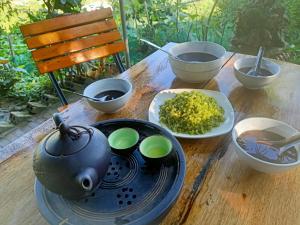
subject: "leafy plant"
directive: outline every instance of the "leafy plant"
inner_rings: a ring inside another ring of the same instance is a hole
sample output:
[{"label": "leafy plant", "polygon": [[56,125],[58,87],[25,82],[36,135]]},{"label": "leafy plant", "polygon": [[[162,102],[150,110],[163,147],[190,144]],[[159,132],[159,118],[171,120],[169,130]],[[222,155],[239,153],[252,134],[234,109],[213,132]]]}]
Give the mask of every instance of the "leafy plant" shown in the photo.
[{"label": "leafy plant", "polygon": [[57,10],[61,10],[64,13],[73,13],[80,12],[81,6],[81,0],[43,0],[44,3],[47,9],[47,18],[51,18],[56,16],[60,13],[57,12]]},{"label": "leafy plant", "polygon": [[0,64],[0,90],[1,96],[3,96],[7,94],[7,93],[14,85],[20,78],[18,73],[19,73],[18,69],[12,67],[8,64]]},{"label": "leafy plant", "polygon": [[15,83],[13,87],[9,90],[8,96],[17,98],[18,99],[25,101],[36,101],[40,100],[42,95],[45,93],[52,93],[53,89],[50,80],[47,76],[34,76],[31,74],[22,74],[22,79]]},{"label": "leafy plant", "polygon": [[282,5],[279,0],[251,0],[247,5],[238,12],[236,20],[236,25],[235,34],[232,40],[232,44],[236,50],[245,53],[249,53],[254,54],[260,46],[263,46],[270,50],[274,48],[283,48],[285,45],[285,39],[284,32],[288,21],[286,11]]}]

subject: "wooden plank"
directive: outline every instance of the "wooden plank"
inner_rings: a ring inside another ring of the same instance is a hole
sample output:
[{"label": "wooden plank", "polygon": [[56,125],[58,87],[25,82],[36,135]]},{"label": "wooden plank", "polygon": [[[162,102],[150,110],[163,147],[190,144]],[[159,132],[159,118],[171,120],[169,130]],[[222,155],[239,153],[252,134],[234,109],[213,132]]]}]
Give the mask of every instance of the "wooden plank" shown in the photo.
[{"label": "wooden plank", "polygon": [[112,12],[111,8],[103,8],[105,9],[101,9],[89,12],[85,12],[83,13],[65,16],[63,16],[34,23],[30,24],[24,25],[20,27],[21,31],[25,37],[27,36],[31,36],[45,33],[55,31],[72,27],[85,24],[90,23],[112,17]]},{"label": "wooden plank", "polygon": [[26,39],[27,46],[31,49],[38,48],[49,45],[78,38],[90,35],[107,31],[112,30],[117,28],[115,21],[112,19],[105,21],[97,22],[90,24],[80,26],[58,31],[56,32],[51,32],[49,33],[36,36]]},{"label": "wooden plank", "polygon": [[99,46],[104,44],[113,42],[121,39],[121,36],[118,30],[107,33],[105,33],[95,36],[90,36],[86,38],[76,40],[68,42],[58,44],[45,48],[38,49],[32,52],[33,60],[38,61],[48,59],[58,56],[60,56],[67,53],[79,51],[84,49],[96,46]]},{"label": "wooden plank", "polygon": [[105,57],[125,50],[125,46],[124,42],[118,42],[111,44],[100,47],[95,48],[85,51],[73,53],[69,55],[55,58],[47,61],[37,63],[37,66],[41,74],[57,70],[57,69],[66,68],[79,63],[85,62],[99,58]]}]

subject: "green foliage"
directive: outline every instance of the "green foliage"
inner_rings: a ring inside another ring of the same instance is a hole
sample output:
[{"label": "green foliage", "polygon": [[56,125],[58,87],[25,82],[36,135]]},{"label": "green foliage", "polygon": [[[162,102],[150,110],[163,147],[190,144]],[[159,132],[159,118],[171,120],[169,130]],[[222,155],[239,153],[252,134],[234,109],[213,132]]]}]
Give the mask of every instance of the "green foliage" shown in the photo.
[{"label": "green foliage", "polygon": [[21,79],[17,82],[15,83],[13,87],[8,94],[8,96],[17,98],[24,101],[37,101],[41,99],[41,96],[45,93],[51,93],[53,92],[52,87],[50,80],[47,76],[38,76],[30,74],[23,73]]},{"label": "green foliage", "polygon": [[0,0],[0,31],[2,30],[8,32],[9,32],[12,26],[16,21],[11,21],[14,20],[14,16],[16,15],[16,11],[17,10],[13,9],[12,4],[10,0]]},{"label": "green foliage", "polygon": [[284,4],[286,8],[288,13],[289,21],[287,30],[288,30],[286,35],[287,47],[285,51],[286,55],[284,55],[285,57],[280,58],[280,59],[289,61],[300,64],[300,9],[300,1],[298,0],[284,0],[283,3]]},{"label": "green foliage", "polygon": [[47,18],[51,18],[56,16],[60,14],[58,10],[60,10],[64,13],[73,13],[80,12],[81,6],[81,0],[43,0],[44,3],[46,8],[47,8]]},{"label": "green foliage", "polygon": [[12,67],[8,64],[0,64],[0,92],[1,96],[3,96],[7,94],[7,93],[14,85],[19,79],[19,73],[16,69]]},{"label": "green foliage", "polygon": [[285,9],[279,0],[252,0],[241,9],[238,13],[236,20],[236,27],[235,34],[232,40],[233,45],[237,51],[250,53],[255,54],[259,46],[263,46],[270,50],[270,49],[275,48],[283,48],[285,45],[285,39],[284,32],[287,25],[288,20]]}]

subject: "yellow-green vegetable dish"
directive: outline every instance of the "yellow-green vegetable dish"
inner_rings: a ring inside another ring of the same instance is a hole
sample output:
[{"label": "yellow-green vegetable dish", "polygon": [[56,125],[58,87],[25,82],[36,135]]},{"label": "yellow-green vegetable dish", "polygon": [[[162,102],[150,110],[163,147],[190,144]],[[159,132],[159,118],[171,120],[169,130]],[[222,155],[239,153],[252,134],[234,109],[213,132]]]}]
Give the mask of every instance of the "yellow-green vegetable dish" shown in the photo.
[{"label": "yellow-green vegetable dish", "polygon": [[209,132],[213,128],[218,127],[224,120],[224,109],[218,105],[215,99],[202,93],[198,91],[193,91],[189,92],[183,92],[178,94],[173,98],[168,100],[162,105],[160,107],[159,115],[161,123],[165,124],[168,128],[174,132],[180,133],[184,133],[188,134],[193,135],[203,134]]}]

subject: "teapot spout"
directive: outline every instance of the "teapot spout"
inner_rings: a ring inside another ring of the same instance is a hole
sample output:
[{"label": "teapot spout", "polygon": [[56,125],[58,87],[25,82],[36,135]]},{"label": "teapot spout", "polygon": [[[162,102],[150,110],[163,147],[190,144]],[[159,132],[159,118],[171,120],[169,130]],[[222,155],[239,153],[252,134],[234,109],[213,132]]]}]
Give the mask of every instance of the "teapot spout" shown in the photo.
[{"label": "teapot spout", "polygon": [[97,184],[98,177],[96,172],[95,169],[91,168],[87,168],[77,175],[77,181],[81,188],[85,191],[91,191]]}]

